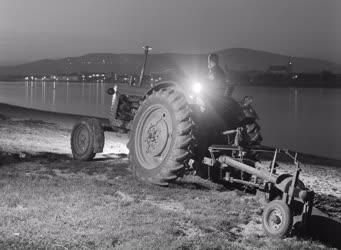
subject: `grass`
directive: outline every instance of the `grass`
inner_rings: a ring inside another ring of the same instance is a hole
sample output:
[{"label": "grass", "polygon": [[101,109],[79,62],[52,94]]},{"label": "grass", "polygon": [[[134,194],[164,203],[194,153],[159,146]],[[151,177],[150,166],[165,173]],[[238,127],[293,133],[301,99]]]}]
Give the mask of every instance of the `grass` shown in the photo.
[{"label": "grass", "polygon": [[83,163],[57,157],[46,165],[43,159],[36,158],[27,162],[14,163],[3,166],[0,171],[0,249],[7,249],[203,249],[312,249],[325,249],[321,243],[293,238],[277,241],[265,237],[261,228],[261,204],[258,198],[237,190],[229,190],[195,177],[188,177],[168,188],[155,187],[137,181],[129,171],[126,159],[107,160]]}]

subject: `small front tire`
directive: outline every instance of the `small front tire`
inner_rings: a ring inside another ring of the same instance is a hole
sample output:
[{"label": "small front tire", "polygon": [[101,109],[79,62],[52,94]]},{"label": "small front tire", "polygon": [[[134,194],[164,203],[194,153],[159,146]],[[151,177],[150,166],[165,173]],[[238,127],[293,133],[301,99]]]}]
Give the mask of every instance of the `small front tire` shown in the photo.
[{"label": "small front tire", "polygon": [[98,119],[85,119],[80,121],[75,124],[72,130],[71,139],[71,148],[74,160],[88,161],[92,160],[96,154],[96,148],[95,144],[100,140],[95,141],[95,139],[104,138],[104,134],[103,130],[100,126]]}]

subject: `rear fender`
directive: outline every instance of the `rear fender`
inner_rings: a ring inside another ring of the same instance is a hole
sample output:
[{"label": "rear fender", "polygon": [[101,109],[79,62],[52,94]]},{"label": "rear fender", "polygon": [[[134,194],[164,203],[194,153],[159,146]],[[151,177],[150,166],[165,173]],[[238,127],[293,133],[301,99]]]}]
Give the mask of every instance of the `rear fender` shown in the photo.
[{"label": "rear fender", "polygon": [[180,88],[178,84],[176,82],[172,81],[168,81],[166,82],[162,82],[149,89],[144,96],[144,98],[143,98],[144,100],[147,96],[151,95],[154,91],[157,91],[164,88],[171,87],[175,87]]}]

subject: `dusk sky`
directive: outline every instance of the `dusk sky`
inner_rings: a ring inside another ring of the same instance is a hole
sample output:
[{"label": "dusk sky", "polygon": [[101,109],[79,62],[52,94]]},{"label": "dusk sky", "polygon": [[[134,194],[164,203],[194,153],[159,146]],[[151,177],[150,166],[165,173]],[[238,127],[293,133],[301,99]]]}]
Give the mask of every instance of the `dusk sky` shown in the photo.
[{"label": "dusk sky", "polygon": [[341,0],[335,0],[0,0],[0,65],[32,61],[45,58],[55,59],[70,56],[78,56],[89,53],[141,53],[143,44],[150,44],[153,48],[153,53],[171,52],[190,53],[201,53],[228,48],[247,48],[268,51],[293,56],[300,56],[326,59],[341,64]]}]

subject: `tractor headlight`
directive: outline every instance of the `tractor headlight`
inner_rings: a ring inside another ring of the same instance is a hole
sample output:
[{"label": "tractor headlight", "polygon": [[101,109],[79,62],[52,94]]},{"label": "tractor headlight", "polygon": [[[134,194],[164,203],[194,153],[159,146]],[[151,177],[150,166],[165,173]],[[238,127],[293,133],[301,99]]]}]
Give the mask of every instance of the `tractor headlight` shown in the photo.
[{"label": "tractor headlight", "polygon": [[192,91],[196,94],[200,94],[200,93],[202,90],[202,86],[199,82],[195,82],[192,86]]}]

